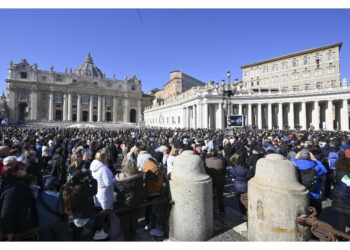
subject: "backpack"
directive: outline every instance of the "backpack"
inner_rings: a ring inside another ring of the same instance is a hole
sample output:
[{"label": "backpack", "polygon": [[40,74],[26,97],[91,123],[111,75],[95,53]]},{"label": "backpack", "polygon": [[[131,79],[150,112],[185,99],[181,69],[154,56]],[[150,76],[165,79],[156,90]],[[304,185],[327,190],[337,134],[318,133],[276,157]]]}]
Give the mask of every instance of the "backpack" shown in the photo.
[{"label": "backpack", "polygon": [[153,159],[149,159],[145,164],[143,168],[143,173],[144,187],[146,195],[150,195],[160,193],[162,188],[163,180],[162,172],[159,168],[157,164]]},{"label": "backpack", "polygon": [[298,169],[298,176],[300,183],[306,187],[309,191],[313,189],[315,183],[316,185],[318,178],[316,171],[315,166],[308,169],[304,170],[302,170]]},{"label": "backpack", "polygon": [[335,170],[335,164],[339,157],[339,156],[338,152],[330,152],[328,156],[328,163],[329,167],[331,170]]}]

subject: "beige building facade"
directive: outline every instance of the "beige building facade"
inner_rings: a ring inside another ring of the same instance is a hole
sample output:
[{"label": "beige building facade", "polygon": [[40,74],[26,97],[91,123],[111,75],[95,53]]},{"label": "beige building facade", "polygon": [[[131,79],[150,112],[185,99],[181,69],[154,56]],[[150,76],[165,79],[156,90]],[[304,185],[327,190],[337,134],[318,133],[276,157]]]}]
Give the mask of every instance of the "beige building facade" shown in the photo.
[{"label": "beige building facade", "polygon": [[8,69],[7,90],[7,97],[9,117],[9,123],[16,123],[25,121],[50,122],[85,122],[96,123],[100,122],[123,123],[137,123],[141,119],[142,105],[142,99],[141,82],[135,75],[120,81],[114,77],[108,79],[103,72],[95,65],[89,52],[84,62],[74,70],[66,68],[65,72],[59,72],[55,71],[52,65],[49,70],[44,70],[38,69],[38,64],[29,64],[24,58],[17,64],[11,62]]},{"label": "beige building facade", "polygon": [[211,82],[204,86],[194,87],[180,94],[172,101],[151,106],[145,109],[144,114],[146,126],[176,128],[174,127],[189,128],[202,128],[221,129],[225,128],[225,121],[227,113],[243,115],[244,121],[244,126],[261,129],[283,128],[296,129],[302,129],[349,130],[349,115],[348,102],[350,98],[350,88],[346,81],[340,81],[340,67],[339,54],[342,43],[311,49],[242,66],[242,79],[238,85],[238,91],[229,101],[226,107],[223,98],[224,86]]}]

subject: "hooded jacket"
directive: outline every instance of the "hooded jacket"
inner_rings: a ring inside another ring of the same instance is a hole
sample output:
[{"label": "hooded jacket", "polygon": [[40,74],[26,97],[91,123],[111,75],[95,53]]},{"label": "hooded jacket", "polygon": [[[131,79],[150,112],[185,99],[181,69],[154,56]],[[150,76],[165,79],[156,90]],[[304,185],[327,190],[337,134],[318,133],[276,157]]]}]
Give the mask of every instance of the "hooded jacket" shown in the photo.
[{"label": "hooded jacket", "polygon": [[[300,170],[307,170],[314,167],[316,171],[317,176],[320,177],[326,174],[327,172],[326,168],[325,167],[321,162],[322,161],[315,161],[300,159],[292,158],[291,161],[295,164],[299,171]],[[311,198],[316,199],[321,199],[320,190],[321,179],[317,177],[317,181],[312,190],[310,190],[310,194]]]},{"label": "hooded jacket", "polygon": [[102,208],[104,210],[113,208],[113,203],[115,202],[114,187],[115,182],[116,184],[116,179],[114,178],[112,173],[109,169],[107,165],[106,165],[102,162],[94,159],[90,166],[90,169],[92,173],[92,177],[97,180],[98,186],[98,191],[95,197],[94,196],[95,205]]}]

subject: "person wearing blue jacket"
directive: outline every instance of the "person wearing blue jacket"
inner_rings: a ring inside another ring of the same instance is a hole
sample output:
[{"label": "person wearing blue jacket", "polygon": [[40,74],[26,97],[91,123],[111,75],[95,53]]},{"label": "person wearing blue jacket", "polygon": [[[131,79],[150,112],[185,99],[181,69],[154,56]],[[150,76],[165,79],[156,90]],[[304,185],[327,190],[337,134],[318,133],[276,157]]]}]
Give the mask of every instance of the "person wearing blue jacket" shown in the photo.
[{"label": "person wearing blue jacket", "polygon": [[327,175],[327,170],[321,161],[317,160],[313,154],[307,150],[306,149],[302,149],[301,151],[296,154],[295,158],[290,159],[296,166],[299,171],[307,170],[313,168],[315,168],[317,177],[318,177],[316,183],[313,185],[311,190],[309,190],[310,194],[310,205],[316,208],[319,215],[319,212],[320,214],[322,210],[321,195],[321,179],[320,177],[325,175],[326,173]]}]

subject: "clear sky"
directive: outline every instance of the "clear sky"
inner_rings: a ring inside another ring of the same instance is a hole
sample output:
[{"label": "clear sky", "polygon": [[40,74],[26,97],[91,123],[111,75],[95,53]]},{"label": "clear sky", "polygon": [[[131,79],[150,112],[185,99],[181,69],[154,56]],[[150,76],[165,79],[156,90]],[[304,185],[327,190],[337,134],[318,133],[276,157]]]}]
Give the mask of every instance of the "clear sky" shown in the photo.
[{"label": "clear sky", "polygon": [[156,87],[161,88],[169,79],[169,71],[180,70],[205,82],[211,80],[220,81],[226,77],[226,71],[230,70],[233,78],[241,78],[240,66],[262,60],[306,49],[342,42],[341,57],[341,77],[350,78],[350,35],[349,31],[350,9],[276,9],[272,10],[258,9],[88,9],[50,9],[32,10],[0,9],[0,92],[6,88],[7,67],[11,59],[17,64],[21,58],[26,58],[30,64],[37,63],[39,68],[48,70],[52,64],[57,71],[64,71],[66,67],[75,68],[83,62],[89,50],[96,64],[109,78],[115,73],[118,80],[134,74],[142,81],[144,93]]}]

